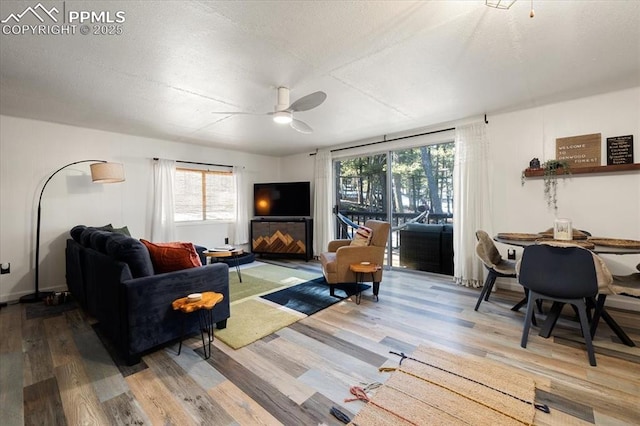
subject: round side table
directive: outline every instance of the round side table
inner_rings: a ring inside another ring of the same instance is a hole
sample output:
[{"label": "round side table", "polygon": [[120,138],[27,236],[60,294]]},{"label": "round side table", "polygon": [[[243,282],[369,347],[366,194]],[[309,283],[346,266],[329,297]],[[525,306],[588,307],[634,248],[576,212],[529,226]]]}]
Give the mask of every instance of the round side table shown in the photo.
[{"label": "round side table", "polygon": [[[356,283],[357,285],[362,283],[364,279],[364,274],[370,273],[373,282],[374,275],[377,271],[381,269],[381,266],[374,263],[364,262],[358,263],[350,264],[350,270],[356,274]],[[361,291],[356,294],[356,304],[360,304],[361,300]],[[376,301],[378,301],[378,295],[374,294]]]},{"label": "round side table", "polygon": [[[185,297],[177,299],[172,302],[172,306],[173,310],[179,310],[185,314],[189,314],[193,312],[198,312],[201,334],[203,345],[204,358],[207,359],[211,356],[211,343],[214,338],[213,314],[212,310],[215,305],[225,298],[222,294],[214,292],[203,292],[200,300],[192,301]],[[183,337],[181,337],[178,353],[180,356]],[[181,335],[184,336],[184,320],[187,318],[183,318]],[[205,340],[205,333],[207,334],[208,346],[208,352]]]},{"label": "round side table", "polygon": [[242,279],[239,264],[239,256],[243,254],[243,249],[233,249],[235,250],[215,251],[216,250],[210,251],[205,251],[204,254],[208,259],[215,258],[222,258],[231,257],[235,260],[235,264],[238,277],[240,282],[242,282]]}]

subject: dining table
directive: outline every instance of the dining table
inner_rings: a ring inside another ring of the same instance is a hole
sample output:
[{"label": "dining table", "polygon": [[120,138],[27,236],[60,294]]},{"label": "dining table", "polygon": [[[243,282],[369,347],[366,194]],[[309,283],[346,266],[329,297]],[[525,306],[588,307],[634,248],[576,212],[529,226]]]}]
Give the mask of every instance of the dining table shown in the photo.
[{"label": "dining table", "polygon": [[[575,240],[565,241],[548,239],[540,236],[536,239],[532,238],[534,234],[516,234],[500,233],[493,237],[494,241],[509,245],[523,247],[538,243],[541,241],[555,241],[569,243],[575,242],[579,244],[582,241],[590,242],[595,241],[601,242],[608,241],[625,241],[632,242],[635,240],[623,240],[611,238],[588,238],[585,240]],[[597,254],[612,254],[617,255],[640,254],[640,241],[637,241],[638,244],[631,244],[624,246],[605,245],[594,243],[592,249],[591,246],[585,247]],[[514,235],[514,237],[508,237],[506,238],[500,235]],[[517,239],[518,235],[525,239]],[[531,235],[531,237],[524,237],[527,235]]]},{"label": "dining table", "polygon": [[[555,240],[544,234],[516,233],[499,233],[493,237],[494,241],[511,246],[524,247],[546,241],[552,241],[565,244],[573,244],[581,246],[597,254],[629,255],[640,254],[640,241],[623,239],[584,236],[587,238],[566,241],[562,240]],[[594,310],[594,315],[592,319],[590,331],[593,338],[595,334],[600,316],[625,345],[632,347],[636,346],[635,344],[615,320],[607,311],[605,305],[607,294],[599,293],[596,299],[587,301]],[[564,305],[563,303],[554,302],[539,333],[541,337],[548,338],[558,319]],[[528,297],[524,298],[510,309],[517,311],[528,302]]]}]

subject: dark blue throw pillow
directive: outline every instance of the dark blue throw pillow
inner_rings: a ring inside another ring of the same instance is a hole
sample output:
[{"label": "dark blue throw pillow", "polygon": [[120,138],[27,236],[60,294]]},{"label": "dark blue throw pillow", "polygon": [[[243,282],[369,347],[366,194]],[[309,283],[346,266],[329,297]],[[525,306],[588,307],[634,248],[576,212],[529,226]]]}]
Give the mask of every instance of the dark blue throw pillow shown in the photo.
[{"label": "dark blue throw pillow", "polygon": [[80,236],[80,244],[81,244],[85,247],[90,247],[90,238],[92,233],[95,232],[95,229],[91,227],[86,227],[82,232]]},{"label": "dark blue throw pillow", "polygon": [[117,260],[127,263],[131,271],[133,278],[137,278],[154,275],[154,270],[148,250],[139,240],[121,234],[111,233],[106,242],[106,253]]},{"label": "dark blue throw pillow", "polygon": [[113,228],[111,224],[106,225],[101,227],[85,227],[80,234],[80,239],[79,243],[86,247],[90,247],[91,243],[90,239],[93,232],[98,231],[111,231]]},{"label": "dark blue throw pillow", "polygon": [[81,235],[83,231],[87,228],[85,225],[78,225],[74,227],[70,230],[70,234],[73,240],[77,242],[77,243],[81,243]]},{"label": "dark blue throw pillow", "polygon": [[89,238],[90,242],[89,247],[102,253],[106,255],[106,243],[108,239],[113,233],[110,231],[105,231],[95,230],[91,232]]}]

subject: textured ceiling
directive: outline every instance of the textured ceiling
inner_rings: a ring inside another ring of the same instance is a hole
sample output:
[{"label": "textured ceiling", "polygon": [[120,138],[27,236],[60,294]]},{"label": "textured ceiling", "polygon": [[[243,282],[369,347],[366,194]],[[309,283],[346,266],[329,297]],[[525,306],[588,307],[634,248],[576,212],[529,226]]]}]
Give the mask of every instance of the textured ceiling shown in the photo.
[{"label": "textured ceiling", "polygon": [[[41,1],[46,9],[98,11],[125,12],[121,35],[80,34],[66,35],[0,35],[0,110],[2,114],[272,155],[286,155],[428,126],[462,118],[523,108],[640,85],[640,1],[533,1],[537,16],[529,18],[530,1],[518,0],[509,11],[486,7],[483,1],[153,1],[65,1]],[[329,97],[320,107],[294,115],[315,129],[309,136],[273,122],[269,116],[212,114],[216,111],[273,112],[278,85],[291,88],[291,101],[321,89]],[[0,2],[1,20],[37,5],[36,1]],[[20,24],[39,24],[34,16],[23,15]]]}]

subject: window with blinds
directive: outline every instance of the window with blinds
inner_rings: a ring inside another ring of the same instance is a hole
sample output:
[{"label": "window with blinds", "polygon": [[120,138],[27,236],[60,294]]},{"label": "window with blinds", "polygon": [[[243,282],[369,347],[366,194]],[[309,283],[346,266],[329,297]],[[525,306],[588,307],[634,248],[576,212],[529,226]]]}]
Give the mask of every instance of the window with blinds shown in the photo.
[{"label": "window with blinds", "polygon": [[174,185],[174,213],[176,222],[199,221],[209,220],[214,221],[235,221],[236,198],[237,200],[234,180],[232,172],[177,168]]}]

